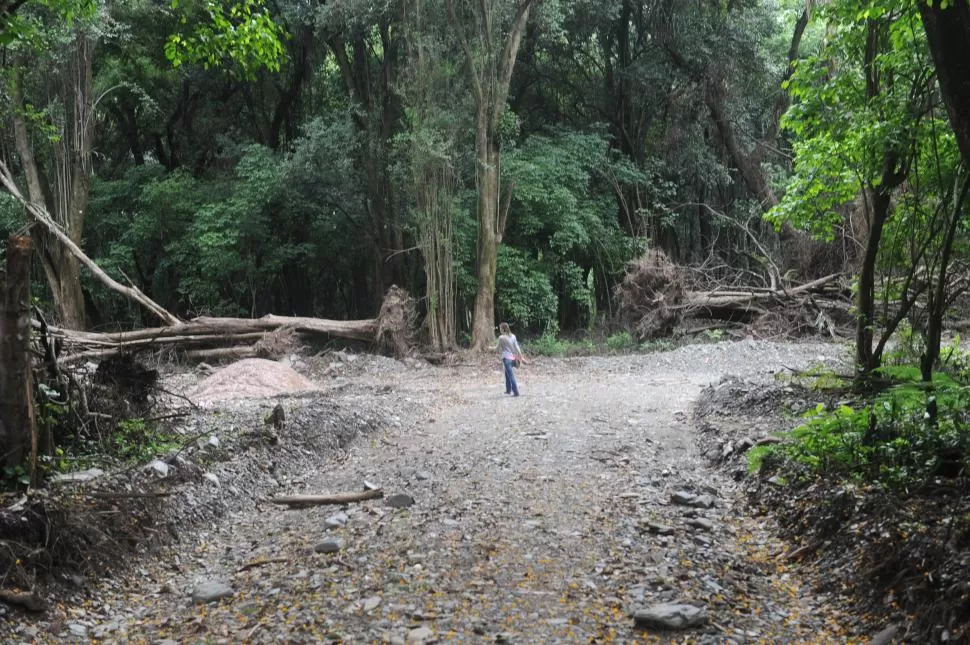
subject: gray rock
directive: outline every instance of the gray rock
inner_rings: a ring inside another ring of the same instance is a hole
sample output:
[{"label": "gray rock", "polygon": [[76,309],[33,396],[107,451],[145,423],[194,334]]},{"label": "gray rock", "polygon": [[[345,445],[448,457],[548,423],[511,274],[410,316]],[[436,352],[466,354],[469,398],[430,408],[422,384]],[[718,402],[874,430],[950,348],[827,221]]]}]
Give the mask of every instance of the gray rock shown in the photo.
[{"label": "gray rock", "polygon": [[70,633],[75,636],[80,637],[87,637],[87,628],[83,625],[76,623],[67,623],[67,627]]},{"label": "gray rock", "polygon": [[675,504],[682,505],[689,505],[697,496],[687,491],[677,491],[671,495],[671,502]]},{"label": "gray rock", "polygon": [[705,518],[694,518],[687,520],[687,524],[693,527],[703,530],[709,531],[713,530],[714,524],[712,521]]},{"label": "gray rock", "polygon": [[342,541],[338,539],[329,539],[317,544],[314,548],[315,553],[334,553],[338,552],[342,549],[343,545]]},{"label": "gray rock", "polygon": [[425,481],[431,479],[431,474],[427,471],[419,471],[415,474],[415,478],[419,481]]},{"label": "gray rock", "polygon": [[220,486],[220,482],[219,477],[212,473],[204,473],[203,478],[212,483],[216,486]]},{"label": "gray rock", "polygon": [[410,630],[407,636],[407,642],[423,642],[431,639],[434,635],[433,630],[425,626],[423,626]]},{"label": "gray rock", "polygon": [[210,435],[207,442],[208,446],[212,448],[218,448],[220,444],[219,438],[215,435]]},{"label": "gray rock", "polygon": [[348,523],[349,519],[348,515],[342,512],[339,512],[325,519],[325,525],[329,528],[339,528],[344,526]]},{"label": "gray rock", "polygon": [[223,598],[230,597],[234,594],[234,590],[229,586],[224,583],[217,581],[208,581],[196,585],[192,592],[192,599],[195,604],[202,604],[217,601]]},{"label": "gray rock", "polygon": [[870,645],[887,645],[892,642],[898,630],[897,625],[891,625],[878,633],[870,640]]},{"label": "gray rock", "polygon": [[402,493],[398,493],[385,498],[385,506],[401,509],[408,508],[414,504],[415,502],[414,498],[409,495]]},{"label": "gray rock", "polygon": [[60,474],[51,478],[51,483],[72,483],[87,482],[104,475],[104,471],[97,468],[91,468],[86,470],[70,473]]},{"label": "gray rock", "polygon": [[364,600],[362,606],[364,612],[369,612],[377,608],[382,602],[382,598],[378,596],[373,596]]},{"label": "gray rock", "polygon": [[647,522],[645,526],[648,531],[655,534],[664,535],[668,535],[673,534],[675,530],[673,527],[654,522],[650,521],[652,522]]},{"label": "gray rock", "polygon": [[167,477],[169,473],[170,469],[168,464],[160,460],[154,460],[147,465],[146,469],[150,470],[162,477]]},{"label": "gray rock", "polygon": [[689,502],[689,505],[694,507],[701,508],[711,508],[715,506],[716,501],[714,497],[706,494],[698,496]]},{"label": "gray rock", "polygon": [[667,603],[655,605],[636,611],[634,615],[635,627],[643,629],[656,629],[681,630],[704,625],[707,621],[707,613],[705,608],[687,604]]}]

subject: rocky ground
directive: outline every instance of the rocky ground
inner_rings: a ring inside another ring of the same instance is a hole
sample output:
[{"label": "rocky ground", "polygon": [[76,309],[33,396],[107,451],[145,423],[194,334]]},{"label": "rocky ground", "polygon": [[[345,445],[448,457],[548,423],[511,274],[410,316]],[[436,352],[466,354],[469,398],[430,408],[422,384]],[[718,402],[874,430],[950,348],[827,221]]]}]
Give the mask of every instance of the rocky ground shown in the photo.
[{"label": "rocky ground", "polygon": [[[867,642],[873,627],[840,612],[840,599],[813,592],[784,556],[788,547],[773,537],[766,519],[750,517],[731,472],[711,469],[691,413],[701,389],[730,375],[769,383],[779,371],[843,363],[847,350],[833,344],[779,344],[745,341],[685,347],[671,352],[632,356],[537,360],[519,371],[521,398],[504,396],[501,372],[492,363],[435,368],[417,362],[345,355],[295,360],[294,367],[322,388],[299,396],[225,403],[194,411],[182,426],[187,436],[198,437],[189,452],[152,473],[160,485],[178,476],[161,529],[178,539],[136,559],[122,576],[80,580],[40,619],[11,611],[0,628],[2,642],[259,643],[292,642],[557,642],[798,643]],[[382,487],[386,497],[341,507],[323,506],[290,510],[267,501],[275,495],[361,491],[365,481]],[[173,390],[190,391],[199,377],[185,374],[168,379]],[[278,430],[263,421],[280,402],[287,418]]]}]

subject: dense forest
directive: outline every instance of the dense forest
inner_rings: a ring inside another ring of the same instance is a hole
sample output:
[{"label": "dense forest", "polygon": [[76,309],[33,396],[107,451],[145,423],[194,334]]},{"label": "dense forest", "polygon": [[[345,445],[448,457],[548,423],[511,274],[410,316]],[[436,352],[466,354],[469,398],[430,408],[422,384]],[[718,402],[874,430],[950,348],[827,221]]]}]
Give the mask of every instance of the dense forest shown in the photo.
[{"label": "dense forest", "polygon": [[[476,318],[483,321],[474,342],[491,335],[496,318],[539,333],[581,329],[612,321],[614,291],[628,262],[651,248],[663,249],[675,263],[707,267],[719,278],[761,283],[775,264],[803,281],[854,261],[844,223],[828,222],[846,244],[820,247],[798,237],[786,245],[760,217],[767,212],[817,223],[834,208],[848,221],[853,194],[837,204],[809,205],[792,150],[835,126],[811,99],[824,60],[837,61],[853,76],[866,61],[847,39],[867,30],[851,2],[814,7],[800,2],[454,2],[23,2],[5,31],[2,156],[23,192],[46,209],[98,264],[117,279],[129,279],[162,306],[180,316],[284,314],[342,319],[371,317],[391,283],[419,296],[435,343],[447,347],[470,339]],[[99,328],[145,324],[142,313],[92,280],[48,235],[38,230],[49,301],[66,327]],[[883,42],[886,53],[916,59],[892,62],[932,69],[922,38]],[[881,30],[917,24],[915,5],[872,18]],[[0,228],[9,232],[24,226],[23,206],[7,198],[0,209]],[[807,114],[782,120],[794,94]],[[820,121],[811,133],[794,122]],[[845,87],[845,101],[861,88]]]},{"label": "dense forest", "polygon": [[[53,0],[4,3],[2,156],[12,182],[113,278],[130,282],[175,316],[258,316],[268,313],[341,319],[373,317],[391,284],[418,296],[429,343],[440,349],[489,343],[499,318],[541,335],[617,323],[615,294],[629,262],[656,248],[678,265],[696,267],[711,283],[760,286],[802,283],[836,271],[858,274],[859,361],[867,370],[878,366],[885,331],[943,307],[955,288],[945,265],[962,257],[960,154],[962,68],[936,73],[926,33],[939,60],[951,63],[945,39],[959,41],[964,3],[743,1],[719,2],[547,1],[487,2],[196,2]],[[93,279],[49,232],[35,226],[49,307],[66,328],[124,328],[151,323],[148,315]],[[23,205],[9,196],[0,203],[0,230],[18,232],[27,222]],[[902,306],[879,312],[891,300]]]}]

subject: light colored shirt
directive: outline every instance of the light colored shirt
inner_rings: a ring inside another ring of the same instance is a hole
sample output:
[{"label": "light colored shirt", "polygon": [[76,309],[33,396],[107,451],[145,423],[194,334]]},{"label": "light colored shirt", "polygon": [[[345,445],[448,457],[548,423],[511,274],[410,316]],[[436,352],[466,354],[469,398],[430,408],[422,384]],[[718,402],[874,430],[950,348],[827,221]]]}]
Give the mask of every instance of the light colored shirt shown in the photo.
[{"label": "light colored shirt", "polygon": [[502,355],[502,359],[513,359],[522,354],[522,352],[518,342],[514,334],[503,335],[498,336],[498,348]]}]

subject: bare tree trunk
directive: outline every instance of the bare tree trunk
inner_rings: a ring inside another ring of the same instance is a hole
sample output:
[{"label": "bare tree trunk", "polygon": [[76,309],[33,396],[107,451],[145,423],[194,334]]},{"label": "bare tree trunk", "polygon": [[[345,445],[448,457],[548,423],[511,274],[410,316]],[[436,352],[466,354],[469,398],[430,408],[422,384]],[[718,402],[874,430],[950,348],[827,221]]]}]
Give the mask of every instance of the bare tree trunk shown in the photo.
[{"label": "bare tree trunk", "polygon": [[[478,209],[477,285],[471,341],[473,350],[482,351],[491,346],[495,338],[494,304],[498,248],[504,228],[504,217],[508,209],[500,213],[500,167],[501,155],[497,124],[505,110],[513,69],[532,5],[536,0],[516,0],[515,10],[504,37],[495,33],[495,0],[484,0],[467,9],[477,30],[471,37],[455,8],[455,0],[446,0],[446,7],[455,33],[465,56],[465,68],[476,106],[476,179],[478,194]],[[472,42],[483,46],[484,51],[473,50]]]},{"label": "bare tree trunk", "polygon": [[477,120],[476,133],[477,164],[476,177],[478,196],[477,276],[478,280],[474,311],[472,334],[472,347],[476,350],[485,350],[494,343],[495,309],[495,291],[498,247],[501,241],[498,212],[500,184],[499,167],[500,153],[494,133],[490,132],[488,115],[480,115]]},{"label": "bare tree trunk", "polygon": [[945,9],[938,1],[917,3],[927,37],[930,51],[934,61],[941,91],[963,160],[970,166],[970,60],[966,53],[966,45],[970,38],[970,4],[965,0],[953,0]]},{"label": "bare tree trunk", "polygon": [[30,341],[31,321],[30,317],[29,266],[31,243],[29,237],[13,237],[8,241],[6,277],[0,272],[0,285],[3,289],[3,295],[0,301],[0,448],[3,466],[14,468],[25,466],[33,482],[36,472],[38,442],[33,405]]},{"label": "bare tree trunk", "polygon": [[879,366],[882,358],[874,353],[875,298],[875,285],[876,263],[883,229],[890,216],[891,200],[891,189],[885,190],[881,187],[871,191],[868,198],[870,211],[869,226],[865,251],[858,280],[856,341],[856,361],[863,374],[867,374]]},{"label": "bare tree trunk", "polygon": [[[82,237],[92,171],[92,155],[95,126],[93,71],[94,39],[79,31],[71,45],[58,89],[67,119],[54,150],[54,176],[46,177],[37,158],[23,114],[26,102],[23,92],[22,72],[15,77],[13,119],[15,144],[26,176],[29,200],[46,211],[75,245],[79,245]],[[74,329],[84,328],[85,311],[78,258],[65,247],[51,230],[44,228],[37,231],[36,236],[44,271],[61,324]]]}]

